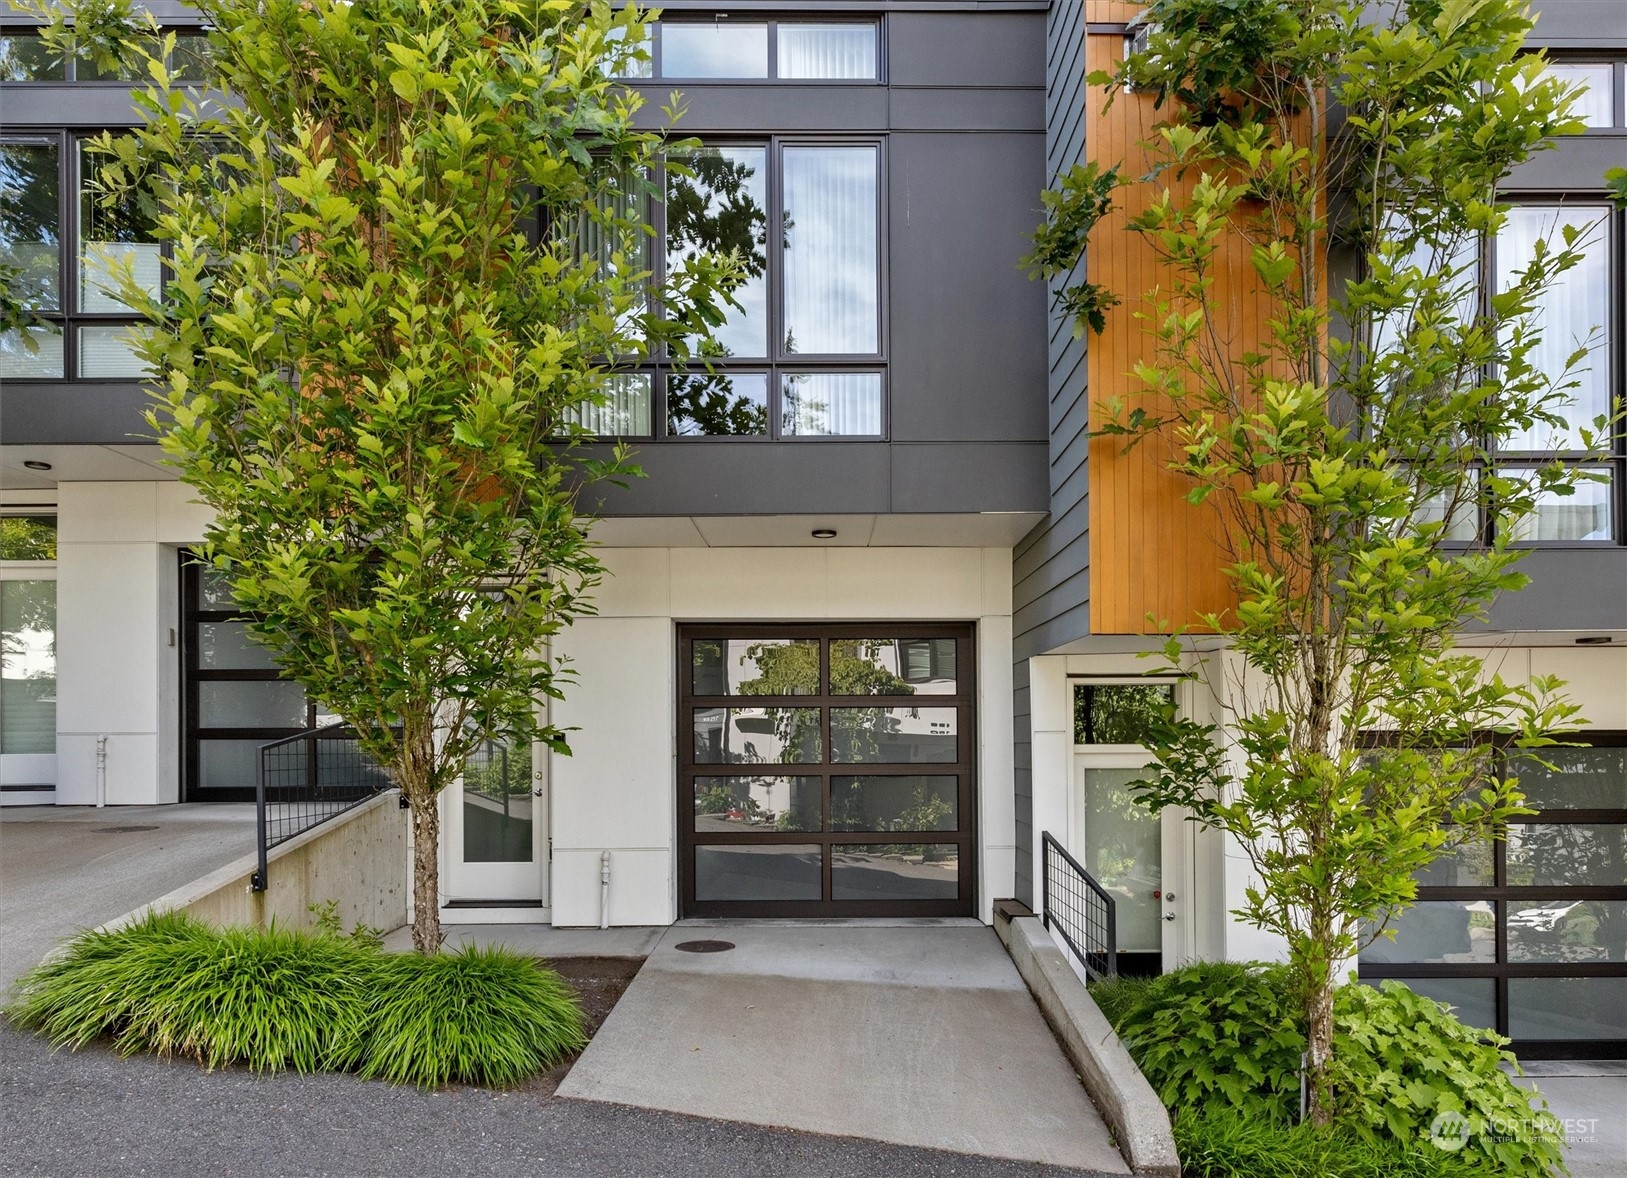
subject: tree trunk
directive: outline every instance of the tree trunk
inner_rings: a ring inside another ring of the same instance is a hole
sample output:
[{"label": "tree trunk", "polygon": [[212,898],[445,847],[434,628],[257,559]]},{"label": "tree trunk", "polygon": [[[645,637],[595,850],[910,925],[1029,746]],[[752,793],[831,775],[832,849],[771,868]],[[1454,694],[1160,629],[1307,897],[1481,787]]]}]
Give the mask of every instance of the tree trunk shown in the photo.
[{"label": "tree trunk", "polygon": [[1334,989],[1331,976],[1317,979],[1307,998],[1307,1084],[1309,1092],[1309,1120],[1315,1125],[1325,1127],[1331,1123],[1334,1112],[1330,1070],[1333,1052],[1333,999]]},{"label": "tree trunk", "polygon": [[439,914],[439,816],[438,795],[423,785],[406,791],[410,806],[413,838],[413,885],[414,907],[413,938],[414,949],[421,954],[432,955],[438,952],[442,942]]}]

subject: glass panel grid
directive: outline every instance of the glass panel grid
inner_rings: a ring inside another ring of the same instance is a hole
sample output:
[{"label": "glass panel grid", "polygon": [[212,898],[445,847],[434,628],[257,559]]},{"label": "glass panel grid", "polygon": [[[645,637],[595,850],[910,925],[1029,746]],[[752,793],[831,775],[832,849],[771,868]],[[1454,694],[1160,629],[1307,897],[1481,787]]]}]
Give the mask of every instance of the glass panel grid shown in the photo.
[{"label": "glass panel grid", "polygon": [[[941,630],[825,625],[728,630],[720,626],[696,626],[682,639],[681,705],[695,718],[683,741],[680,811],[693,814],[680,825],[685,906],[700,905],[695,915],[772,913],[769,903],[793,903],[785,915],[954,914],[970,903],[969,762],[970,732],[962,718],[972,703],[965,638],[944,636]],[[913,702],[917,686],[929,690],[930,708]],[[816,872],[816,886],[800,891],[792,884]],[[923,761],[938,767],[926,774],[906,767]]]}]

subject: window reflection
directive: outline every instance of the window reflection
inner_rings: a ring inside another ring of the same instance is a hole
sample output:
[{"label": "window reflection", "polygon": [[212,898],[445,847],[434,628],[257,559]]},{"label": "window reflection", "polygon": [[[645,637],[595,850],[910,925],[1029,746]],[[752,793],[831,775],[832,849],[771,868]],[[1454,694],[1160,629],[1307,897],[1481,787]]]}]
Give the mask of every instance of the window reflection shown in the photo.
[{"label": "window reflection", "polygon": [[672,436],[765,436],[769,433],[768,378],[766,373],[745,373],[721,370],[714,372],[674,373],[667,381],[668,434]]},{"label": "window reflection", "polygon": [[820,686],[819,640],[781,639],[694,639],[692,646],[692,684],[695,695],[794,695],[817,694]]},{"label": "window reflection", "polygon": [[767,301],[766,282],[768,225],[765,183],[767,148],[759,146],[705,147],[673,160],[680,167],[669,167],[666,215],[667,261],[669,272],[677,275],[700,254],[734,254],[744,266],[745,281],[731,293],[739,307],[729,308],[725,322],[714,331],[715,357],[763,357],[767,355]]},{"label": "window reflection", "polygon": [[769,763],[800,764],[819,763],[821,755],[820,710],[815,708],[767,707],[763,708],[707,708],[694,710],[693,721],[695,761],[706,764],[750,764]]},{"label": "window reflection", "polygon": [[1526,798],[1526,804],[1536,809],[1627,809],[1627,747],[1561,747],[1536,750],[1512,762],[1510,768]]},{"label": "window reflection", "polygon": [[955,830],[958,826],[958,779],[953,776],[909,776],[834,777],[831,786],[831,829],[878,832]]},{"label": "window reflection", "polygon": [[881,378],[879,373],[785,373],[782,378],[782,433],[787,436],[877,436],[882,433],[881,410]]},{"label": "window reflection", "polygon": [[60,251],[58,148],[52,144],[0,143],[0,263],[18,271],[7,279],[13,296],[31,311],[47,311],[60,309],[59,271]]},{"label": "window reflection", "polygon": [[533,858],[533,778],[530,742],[485,742],[472,753],[465,764],[463,776],[463,858],[465,862],[526,863]]},{"label": "window reflection", "polygon": [[694,784],[694,830],[699,833],[731,832],[744,830],[788,832],[819,831],[823,825],[821,791],[823,782],[817,777],[755,776],[695,777]]},{"label": "window reflection", "polygon": [[816,845],[730,845],[695,847],[696,901],[771,900],[818,900],[821,896],[821,848]]},{"label": "window reflection", "polygon": [[907,900],[956,899],[958,892],[959,851],[953,843],[923,844],[839,844],[832,846],[831,884],[833,900]]},{"label": "window reflection", "polygon": [[1467,963],[1488,964],[1495,961],[1495,917],[1494,902],[1486,900],[1470,901],[1430,901],[1420,902],[1392,917],[1386,927],[1394,932],[1394,937],[1380,936],[1359,953],[1361,963]]},{"label": "window reflection", "polygon": [[149,298],[158,295],[161,279],[161,247],[153,240],[154,224],[150,209],[144,208],[139,195],[126,191],[111,199],[98,190],[108,158],[92,153],[87,144],[80,143],[80,264],[79,287],[80,311],[88,313],[125,313],[129,308],[118,293],[127,274]]},{"label": "window reflection", "polygon": [[744,24],[720,20],[708,23],[686,23],[662,22],[662,76],[676,78],[722,78],[739,79],[766,78],[768,74],[768,26],[762,23]]},{"label": "window reflection", "polygon": [[56,583],[52,580],[0,581],[0,753],[50,753],[56,750]]},{"label": "window reflection", "polygon": [[952,707],[832,708],[830,718],[833,762],[875,764],[952,763],[957,760],[957,710]]}]

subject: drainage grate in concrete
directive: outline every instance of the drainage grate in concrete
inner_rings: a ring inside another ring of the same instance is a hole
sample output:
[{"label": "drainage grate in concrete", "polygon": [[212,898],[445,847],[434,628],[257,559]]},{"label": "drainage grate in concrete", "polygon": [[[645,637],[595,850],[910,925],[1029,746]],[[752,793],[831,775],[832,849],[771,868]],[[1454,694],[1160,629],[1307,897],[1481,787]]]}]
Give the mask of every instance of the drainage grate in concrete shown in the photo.
[{"label": "drainage grate in concrete", "polygon": [[691,953],[714,953],[728,951],[735,948],[734,943],[720,940],[695,940],[675,944],[674,948],[679,951]]},{"label": "drainage grate in concrete", "polygon": [[91,828],[93,833],[106,833],[110,834],[144,832],[161,829],[158,825],[116,825],[95,828]]}]

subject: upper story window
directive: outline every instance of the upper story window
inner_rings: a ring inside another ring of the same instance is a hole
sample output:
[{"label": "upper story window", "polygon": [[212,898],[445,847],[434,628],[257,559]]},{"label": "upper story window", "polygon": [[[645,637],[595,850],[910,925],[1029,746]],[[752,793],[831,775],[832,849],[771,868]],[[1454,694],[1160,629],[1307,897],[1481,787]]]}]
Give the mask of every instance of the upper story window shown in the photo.
[{"label": "upper story window", "polygon": [[150,221],[131,199],[107,205],[96,191],[97,157],[89,153],[87,140],[61,134],[0,137],[0,263],[12,268],[26,306],[45,322],[45,326],[0,334],[0,379],[139,379],[144,371],[126,336],[138,317],[113,292],[127,273],[150,294],[157,295],[162,279],[162,248],[153,241]]},{"label": "upper story window", "polygon": [[1627,127],[1627,113],[1624,109],[1627,87],[1624,74],[1627,64],[1620,61],[1561,59],[1550,63],[1543,71],[1544,78],[1552,78],[1581,89],[1573,105],[1573,114],[1582,120],[1588,129],[1607,129]]},{"label": "upper story window", "polygon": [[705,365],[693,361],[682,371],[660,358],[614,381],[607,406],[584,409],[576,420],[596,433],[626,436],[800,438],[880,438],[884,433],[884,372],[880,220],[882,144],[878,140],[852,141],[787,138],[709,144],[675,161],[665,177],[666,202],[648,213],[665,244],[651,261],[664,274],[675,275],[700,254],[734,251],[744,262],[745,278],[723,323],[714,330]]},{"label": "upper story window", "polygon": [[[106,72],[84,57],[64,59],[54,54],[37,36],[19,32],[0,36],[0,82],[110,82],[128,86],[150,82],[145,72],[134,68]],[[197,30],[177,30],[174,48],[166,65],[176,81],[202,81],[207,77],[206,66],[209,50],[207,34]]]},{"label": "upper story window", "polygon": [[743,19],[721,16],[695,20],[670,19],[657,22],[649,48],[650,60],[642,63],[636,77],[704,81],[878,81],[880,77],[880,27],[876,21],[818,21]]},{"label": "upper story window", "polygon": [[1623,403],[1624,344],[1617,321],[1624,284],[1619,244],[1621,218],[1604,205],[1523,203],[1512,208],[1493,248],[1491,271],[1499,290],[1531,262],[1538,239],[1554,241],[1568,224],[1586,232],[1578,244],[1584,259],[1549,288],[1538,311],[1542,340],[1531,361],[1543,371],[1555,375],[1565,372],[1573,354],[1585,349],[1585,357],[1576,368],[1564,428],[1541,426],[1516,435],[1503,443],[1498,456],[1499,474],[1519,478],[1520,472],[1557,459],[1579,465],[1594,477],[1566,496],[1548,495],[1533,514],[1517,523],[1514,538],[1526,542],[1607,542],[1620,540],[1623,445],[1622,431],[1617,425],[1605,464],[1590,461],[1581,434],[1600,418],[1611,419]]}]

